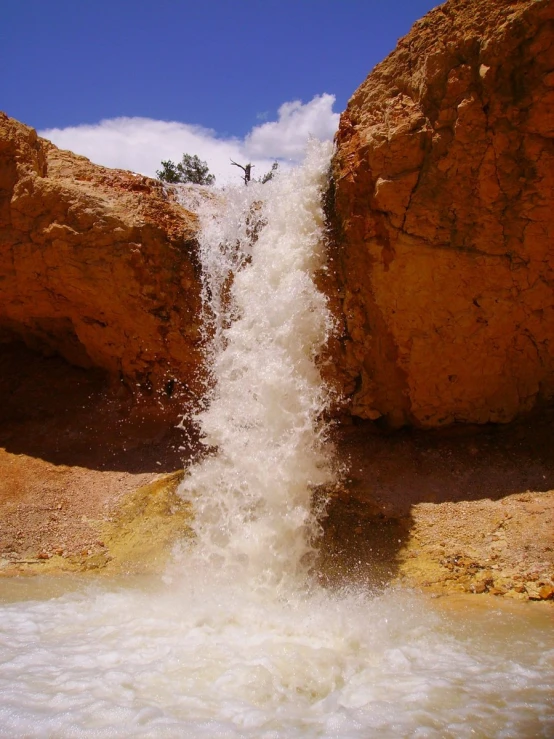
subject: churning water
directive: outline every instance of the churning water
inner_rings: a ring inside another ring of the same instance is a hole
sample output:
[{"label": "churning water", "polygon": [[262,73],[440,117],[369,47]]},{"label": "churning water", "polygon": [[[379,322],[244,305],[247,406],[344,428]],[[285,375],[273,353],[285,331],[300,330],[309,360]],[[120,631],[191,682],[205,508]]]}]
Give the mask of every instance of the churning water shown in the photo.
[{"label": "churning water", "polygon": [[325,267],[324,222],[321,201],[329,167],[330,145],[312,143],[304,165],[267,184],[256,183],[228,192],[223,204],[206,202],[201,210],[202,235],[200,245],[206,313],[204,323],[209,334],[209,357],[213,384],[205,409],[197,416],[206,442],[218,451],[193,468],[181,487],[181,493],[194,502],[196,544],[191,551],[194,569],[209,565],[211,574],[218,572],[225,579],[244,580],[248,588],[286,588],[305,579],[316,525],[310,504],[314,487],[331,480],[331,457],[320,417],[327,404],[328,393],[320,377],[314,358],[324,345],[333,324],[323,296],[312,281],[317,270]]},{"label": "churning water", "polygon": [[210,584],[207,578],[203,585],[171,587],[145,583],[141,588],[90,588],[46,600],[22,601],[22,595],[1,607],[0,736],[12,739],[23,737],[111,739],[117,737],[236,739],[332,738],[357,739],[416,737],[420,739],[505,738],[554,737],[552,698],[554,694],[552,618],[547,609],[490,604],[484,610],[466,603],[451,610],[439,610],[441,603],[399,591],[373,597],[362,594],[331,595],[322,591],[271,598],[233,585]]},{"label": "churning water", "polygon": [[57,583],[8,583],[0,610],[0,737],[62,738],[162,737],[283,739],[287,737],[380,738],[553,737],[554,639],[549,628],[550,610],[503,605],[479,609],[480,598],[456,607],[397,590],[377,596],[361,591],[327,592],[310,575],[318,524],[310,504],[314,489],[332,479],[332,454],[320,419],[329,397],[313,361],[333,326],[324,300],[313,284],[314,273],[325,266],[321,196],[330,154],[327,146],[314,144],[303,167],[275,181],[225,192],[216,207],[202,206],[202,256],[207,337],[212,371],[205,407],[197,416],[208,446],[214,449],[192,468],[180,491],[195,506],[194,540],[182,544],[163,582],[149,580],[99,586],[64,585],[65,593],[52,593]]}]

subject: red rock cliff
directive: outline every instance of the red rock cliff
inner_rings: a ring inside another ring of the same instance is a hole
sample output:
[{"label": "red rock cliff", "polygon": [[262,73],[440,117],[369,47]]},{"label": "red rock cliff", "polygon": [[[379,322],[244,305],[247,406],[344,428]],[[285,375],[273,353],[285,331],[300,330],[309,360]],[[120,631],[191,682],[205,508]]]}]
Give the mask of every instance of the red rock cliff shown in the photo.
[{"label": "red rock cliff", "polygon": [[37,136],[35,131],[0,113],[0,342],[21,339],[32,348],[59,353],[74,365],[103,367],[113,377],[133,378],[147,387],[159,385],[171,375],[190,382],[199,363],[198,339],[199,282],[195,269],[195,217],[169,201],[160,182],[128,172],[98,167],[85,158],[59,149]]},{"label": "red rock cliff", "polygon": [[453,423],[506,422],[554,393],[554,4],[549,0],[450,0],[418,21],[394,52],[377,66],[353,96],[341,118],[334,163],[339,271],[343,281],[342,299],[346,329],[342,365],[347,374],[353,413],[365,418],[384,418],[392,426],[408,424],[430,427]]}]

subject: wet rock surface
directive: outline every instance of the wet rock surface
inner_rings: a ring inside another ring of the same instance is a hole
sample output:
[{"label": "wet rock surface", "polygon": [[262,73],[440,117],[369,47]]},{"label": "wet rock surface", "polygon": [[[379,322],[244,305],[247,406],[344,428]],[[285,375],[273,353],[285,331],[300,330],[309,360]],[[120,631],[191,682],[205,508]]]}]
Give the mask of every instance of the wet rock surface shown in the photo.
[{"label": "wet rock surface", "polygon": [[340,300],[344,321],[344,343],[337,352],[353,414],[391,426],[437,427],[457,423],[506,422],[554,395],[554,125],[554,6],[547,0],[486,1],[450,0],[419,20],[390,56],[378,65],[354,94],[341,118],[334,164],[335,191],[334,200],[338,243],[333,263],[341,279]]}]

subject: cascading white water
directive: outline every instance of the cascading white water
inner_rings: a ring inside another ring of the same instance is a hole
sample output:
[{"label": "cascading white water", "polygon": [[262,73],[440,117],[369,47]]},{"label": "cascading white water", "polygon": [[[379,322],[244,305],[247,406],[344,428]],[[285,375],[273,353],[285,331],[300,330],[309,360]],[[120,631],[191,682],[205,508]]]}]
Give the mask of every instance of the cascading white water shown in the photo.
[{"label": "cascading white water", "polygon": [[322,348],[333,324],[324,297],[313,284],[316,271],[324,267],[325,257],[321,195],[326,184],[332,145],[312,141],[304,165],[271,181],[228,190],[219,201],[206,201],[200,211],[202,229],[200,241],[209,363],[214,384],[207,408],[198,415],[205,443],[218,451],[192,468],[179,491],[194,503],[194,528],[197,539],[192,558],[212,562],[225,578],[247,577],[253,586],[282,583],[306,571],[315,524],[310,504],[313,488],[331,480],[331,455],[320,419],[329,397],[315,363],[315,356]]},{"label": "cascading white water", "polygon": [[[328,398],[313,361],[331,327],[325,301],[314,288],[313,273],[324,265],[320,196],[330,151],[315,146],[304,167],[264,186],[254,184],[225,192],[214,210],[203,212],[203,266],[213,384],[205,410],[198,415],[207,442],[217,450],[193,467],[181,491],[194,502],[196,539],[171,569],[171,586],[157,580],[70,585],[41,581],[3,583],[0,605],[0,737],[8,739],[108,739],[134,737],[149,739],[400,739],[476,739],[554,736],[554,640],[548,611],[504,602],[480,609],[480,595],[455,607],[396,589],[377,596],[364,592],[329,593],[306,578],[316,522],[310,508],[312,489],[330,478],[330,453],[319,418]],[[225,217],[213,217],[225,202]]]}]

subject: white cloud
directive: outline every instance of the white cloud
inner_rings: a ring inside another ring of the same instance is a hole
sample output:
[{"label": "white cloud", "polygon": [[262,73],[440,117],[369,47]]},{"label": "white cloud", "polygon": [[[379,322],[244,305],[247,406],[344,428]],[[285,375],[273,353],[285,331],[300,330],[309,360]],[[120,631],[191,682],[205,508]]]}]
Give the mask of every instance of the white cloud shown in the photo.
[{"label": "white cloud", "polygon": [[277,121],[267,122],[254,128],[246,138],[245,147],[248,154],[253,157],[260,156],[275,158],[289,158],[295,160],[301,159],[309,136],[324,140],[332,138],[338,126],[339,114],[335,114],[332,109],[335,101],[335,96],[327,94],[315,97],[305,105],[300,101],[285,102],[279,109]]},{"label": "white cloud", "polygon": [[50,140],[59,147],[84,155],[96,163],[111,167],[126,169],[154,177],[162,160],[179,161],[183,153],[196,154],[208,163],[211,172],[215,174],[219,184],[237,180],[240,171],[230,165],[230,159],[242,163],[251,162],[255,165],[254,176],[259,176],[269,170],[274,159],[300,161],[309,135],[324,139],[332,138],[338,125],[338,114],[332,113],[333,95],[322,95],[305,104],[298,101],[284,103],[279,109],[277,121],[267,122],[253,128],[244,139],[219,137],[215,131],[196,125],[137,117],[125,117],[103,120],[96,124],[85,124],[61,129],[57,128],[39,131],[39,135]]}]

